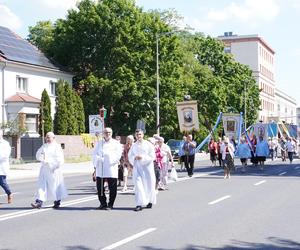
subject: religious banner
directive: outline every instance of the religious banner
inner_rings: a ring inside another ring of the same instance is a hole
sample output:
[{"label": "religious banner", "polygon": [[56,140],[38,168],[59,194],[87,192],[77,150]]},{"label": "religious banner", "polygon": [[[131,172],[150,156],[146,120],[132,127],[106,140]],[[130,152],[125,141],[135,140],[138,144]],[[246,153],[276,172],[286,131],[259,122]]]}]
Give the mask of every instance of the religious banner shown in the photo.
[{"label": "religious banner", "polygon": [[268,126],[268,137],[277,137],[278,133],[278,127],[277,123],[271,122],[273,123],[269,123]]},{"label": "religious banner", "polygon": [[182,102],[178,102],[177,105],[177,111],[180,128],[181,133],[182,132],[195,130],[196,131],[200,130],[199,129],[198,112],[197,105],[197,101],[186,101]]},{"label": "religious banner", "polygon": [[233,138],[236,140],[238,139],[239,135],[238,136],[240,125],[241,125],[240,123],[241,121],[240,114],[228,113],[223,113],[223,117],[222,118],[223,122],[223,126],[225,135],[231,139]]},{"label": "religious banner", "polygon": [[89,134],[93,135],[97,135],[102,134],[103,128],[102,120],[100,116],[101,115],[89,115]]},{"label": "religious banner", "polygon": [[297,138],[297,129],[298,131],[297,125],[290,124],[289,126],[288,124],[288,128],[290,136],[294,138]]},{"label": "religious banner", "polygon": [[268,124],[266,124],[259,122],[254,125],[254,134],[256,135],[257,139],[261,136],[265,139],[263,140],[268,140]]}]

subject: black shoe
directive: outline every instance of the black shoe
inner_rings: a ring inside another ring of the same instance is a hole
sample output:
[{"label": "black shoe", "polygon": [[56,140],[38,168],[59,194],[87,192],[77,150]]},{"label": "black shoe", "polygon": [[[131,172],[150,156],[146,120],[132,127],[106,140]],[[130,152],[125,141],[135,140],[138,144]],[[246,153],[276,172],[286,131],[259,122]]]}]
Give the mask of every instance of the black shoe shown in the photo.
[{"label": "black shoe", "polygon": [[43,205],[39,202],[34,202],[36,203],[31,203],[32,208],[36,208],[40,209],[42,206]]},{"label": "black shoe", "polygon": [[138,211],[137,212],[142,210],[142,207],[141,206],[137,206],[134,210],[134,211]]},{"label": "black shoe", "polygon": [[152,203],[148,203],[146,207],[147,208],[151,209],[152,207]]},{"label": "black shoe", "polygon": [[105,204],[101,205],[96,209],[101,210],[106,210],[107,206],[108,205],[103,205]]},{"label": "black shoe", "polygon": [[109,205],[106,207],[106,210],[112,210],[113,208],[113,206]]},{"label": "black shoe", "polygon": [[52,208],[57,209],[60,207],[60,201],[54,201],[54,204]]}]

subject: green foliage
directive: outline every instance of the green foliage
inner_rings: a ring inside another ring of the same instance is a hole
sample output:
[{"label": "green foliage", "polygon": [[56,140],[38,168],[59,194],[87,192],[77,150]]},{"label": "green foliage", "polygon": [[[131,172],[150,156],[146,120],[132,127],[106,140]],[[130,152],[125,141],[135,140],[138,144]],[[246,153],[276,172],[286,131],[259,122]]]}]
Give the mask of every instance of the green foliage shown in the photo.
[{"label": "green foliage", "polygon": [[64,91],[65,101],[67,109],[67,125],[68,123],[66,134],[69,135],[74,135],[78,134],[78,125],[76,117],[75,100],[76,102],[75,92],[74,92],[69,84],[65,83],[64,86]]},{"label": "green foliage", "polygon": [[[111,126],[116,134],[129,134],[134,131],[137,120],[142,119],[146,122],[147,134],[153,134],[156,130],[156,42],[158,41],[159,51],[160,121],[162,136],[175,138],[180,136],[176,108],[176,101],[182,101],[185,94],[190,94],[193,99],[198,101],[199,119],[201,127],[195,137],[202,138],[210,131],[220,112],[244,112],[245,98],[242,94],[246,88],[247,125],[256,121],[259,104],[259,94],[257,85],[249,68],[234,61],[233,57],[225,53],[223,43],[211,37],[206,37],[200,33],[192,34],[187,30],[176,34],[171,32],[177,29],[177,25],[180,18],[176,12],[171,10],[162,12],[156,11],[144,12],[136,6],[133,0],[106,0],[100,1],[82,0],[78,5],[78,9],[69,10],[65,20],[60,19],[56,21],[54,25],[39,23],[30,30],[32,34],[31,40],[55,60],[75,74],[75,82],[74,86],[82,99],[86,122],[89,114],[97,114],[103,104],[107,110],[106,126]],[[67,133],[66,122],[71,118],[63,117],[67,112],[71,117],[74,110],[70,102],[66,105],[62,103],[72,99],[65,100],[61,94],[57,100],[57,112],[55,125],[56,133],[63,134]],[[81,118],[76,112],[76,119],[70,120],[71,125],[84,121],[81,112]],[[44,44],[40,40],[43,33],[49,35]],[[82,132],[84,126],[77,124],[77,132]],[[68,133],[75,133],[76,127],[70,127]],[[75,112],[81,108],[75,105]]]},{"label": "green foliage", "polygon": [[[42,137],[42,131],[44,131],[44,135],[48,132],[53,131],[53,126],[51,114],[51,102],[48,94],[45,88],[42,93],[40,109],[39,124],[39,133]],[[42,123],[43,125],[43,130],[42,127]]]},{"label": "green foliage", "polygon": [[68,122],[68,113],[65,94],[65,90],[64,85],[69,83],[65,83],[63,80],[59,80],[57,84],[56,93],[57,94],[56,101],[56,111],[54,119],[54,133],[58,135],[66,135],[67,133],[67,129],[68,125],[67,120]]},{"label": "green foliage", "polygon": [[29,34],[27,40],[36,46],[40,49],[46,54],[49,55],[50,47],[51,46],[53,42],[53,38],[54,26],[51,21],[40,21],[34,26],[30,26],[29,29]]},{"label": "green foliage", "polygon": [[85,132],[85,117],[83,103],[79,95],[74,91],[74,101],[75,113],[75,117],[77,122],[77,126],[78,134],[81,134]]}]

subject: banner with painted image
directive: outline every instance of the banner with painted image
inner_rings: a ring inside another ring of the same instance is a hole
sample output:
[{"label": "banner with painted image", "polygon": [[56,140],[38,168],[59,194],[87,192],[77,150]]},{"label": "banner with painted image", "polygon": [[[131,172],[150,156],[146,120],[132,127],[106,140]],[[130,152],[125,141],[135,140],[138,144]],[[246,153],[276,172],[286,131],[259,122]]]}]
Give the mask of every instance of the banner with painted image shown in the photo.
[{"label": "banner with painted image", "polygon": [[258,139],[261,135],[267,142],[268,138],[268,124],[262,123],[257,123],[253,126],[254,128],[254,133],[257,138]]},{"label": "banner with painted image", "polygon": [[238,136],[240,125],[241,120],[240,118],[240,114],[227,113],[223,113],[222,119],[223,121],[223,126],[225,135],[231,139],[233,138],[236,140],[238,139],[239,135]]},{"label": "banner with painted image", "polygon": [[198,111],[197,106],[197,101],[186,101],[182,102],[179,102],[175,105],[177,105],[177,111],[180,128],[181,133],[182,132],[187,131],[191,131],[193,130],[198,131],[199,129]]}]

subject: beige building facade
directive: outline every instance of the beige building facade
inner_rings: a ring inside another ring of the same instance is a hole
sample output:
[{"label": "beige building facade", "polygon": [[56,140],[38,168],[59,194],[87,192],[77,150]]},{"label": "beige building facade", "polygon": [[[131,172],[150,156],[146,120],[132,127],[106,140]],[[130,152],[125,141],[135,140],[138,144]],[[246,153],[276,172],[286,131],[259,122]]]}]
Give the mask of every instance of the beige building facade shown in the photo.
[{"label": "beige building facade", "polygon": [[267,42],[257,35],[243,35],[241,36],[232,34],[232,32],[225,32],[223,36],[218,36],[218,39],[224,42],[225,46],[225,52],[232,54],[236,61],[249,66],[252,71],[260,90],[260,98],[261,104],[258,119],[264,122],[268,122],[279,115],[278,120],[290,120],[285,112],[277,111],[280,106],[280,110],[285,109],[289,110],[288,112],[295,114],[296,104],[294,98],[287,98],[286,94],[276,88],[275,76],[275,52]]}]

